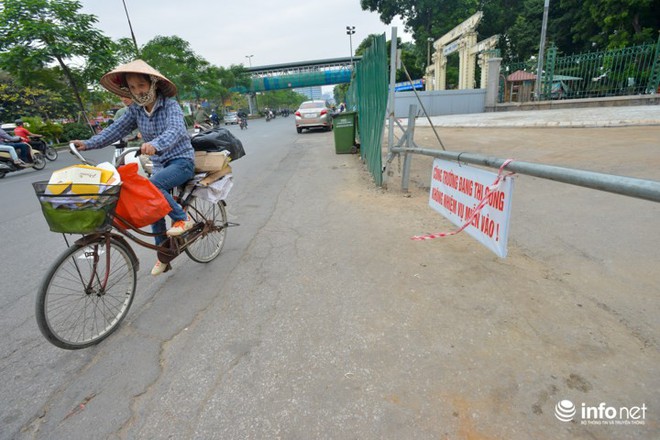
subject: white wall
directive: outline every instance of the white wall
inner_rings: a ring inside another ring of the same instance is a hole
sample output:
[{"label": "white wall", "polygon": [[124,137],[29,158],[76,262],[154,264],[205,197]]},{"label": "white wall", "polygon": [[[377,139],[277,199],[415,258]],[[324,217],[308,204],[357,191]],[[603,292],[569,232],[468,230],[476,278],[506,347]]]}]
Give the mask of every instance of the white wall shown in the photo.
[{"label": "white wall", "polygon": [[[469,89],[467,90],[455,90],[421,91],[417,92],[421,99],[423,105],[430,116],[458,114],[483,113],[485,109],[486,89]],[[409,110],[409,106],[413,104],[417,105],[419,116],[424,114],[420,104],[413,91],[407,92],[395,92],[395,117],[400,118],[407,118]]]}]

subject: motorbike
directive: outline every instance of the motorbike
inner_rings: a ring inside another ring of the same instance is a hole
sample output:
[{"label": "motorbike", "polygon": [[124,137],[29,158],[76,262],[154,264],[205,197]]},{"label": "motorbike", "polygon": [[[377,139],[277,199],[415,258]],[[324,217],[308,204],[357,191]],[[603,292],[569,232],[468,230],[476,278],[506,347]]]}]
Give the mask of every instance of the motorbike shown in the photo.
[{"label": "motorbike", "polygon": [[14,163],[9,153],[0,150],[0,179],[4,177],[7,173],[33,168],[37,170],[41,170],[45,168],[46,164],[46,160],[44,156],[40,151],[36,150],[31,147],[30,152],[33,162],[28,164],[25,166],[19,166]]},{"label": "motorbike", "polygon": [[194,135],[195,134],[197,134],[201,132],[206,131],[214,127],[213,126],[213,125],[206,122],[201,123],[195,122],[193,126]]},{"label": "motorbike", "polygon": [[239,120],[239,125],[241,129],[241,130],[246,129],[248,128],[248,124],[247,119],[246,117],[241,117]]},{"label": "motorbike", "polygon": [[275,117],[273,112],[272,111],[268,111],[266,114],[266,120],[267,122],[274,118]]},{"label": "motorbike", "polygon": [[44,157],[50,161],[54,161],[58,158],[58,154],[57,150],[53,147],[51,143],[47,143],[38,136],[29,136],[30,141],[29,143],[32,148],[37,150],[41,152],[44,156]]}]

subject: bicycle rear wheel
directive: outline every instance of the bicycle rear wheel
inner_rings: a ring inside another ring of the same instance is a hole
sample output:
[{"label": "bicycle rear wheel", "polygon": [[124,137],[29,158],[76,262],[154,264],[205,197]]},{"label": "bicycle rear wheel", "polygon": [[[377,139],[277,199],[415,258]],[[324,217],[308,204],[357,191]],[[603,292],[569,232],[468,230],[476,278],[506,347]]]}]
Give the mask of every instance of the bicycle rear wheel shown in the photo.
[{"label": "bicycle rear wheel", "polygon": [[81,349],[98,343],[107,337],[116,329],[127,313],[132,303],[136,287],[136,267],[131,253],[124,244],[112,239],[106,244],[106,237],[100,237],[97,241],[84,245],[73,245],[61,254],[44,279],[36,303],[36,316],[39,329],[49,342],[63,349]]},{"label": "bicycle rear wheel", "polygon": [[194,196],[189,202],[187,206],[188,215],[196,222],[210,221],[213,226],[213,230],[200,237],[192,243],[185,249],[185,253],[193,260],[197,262],[204,263],[210,262],[219,255],[225,242],[227,226],[227,216],[225,206],[223,202],[214,203]]}]

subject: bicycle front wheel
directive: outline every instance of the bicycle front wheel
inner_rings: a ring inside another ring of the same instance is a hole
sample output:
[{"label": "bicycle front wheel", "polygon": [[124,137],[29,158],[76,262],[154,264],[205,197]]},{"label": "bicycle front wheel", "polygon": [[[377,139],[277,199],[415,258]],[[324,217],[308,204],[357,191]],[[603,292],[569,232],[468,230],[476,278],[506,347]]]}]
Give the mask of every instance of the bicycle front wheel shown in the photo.
[{"label": "bicycle front wheel", "polygon": [[219,255],[225,242],[227,226],[227,216],[225,207],[223,202],[214,203],[194,196],[189,202],[187,210],[189,216],[196,222],[210,222],[212,230],[198,238],[185,249],[185,253],[193,260],[200,263],[206,263],[211,261]]},{"label": "bicycle front wheel", "polygon": [[50,146],[47,146],[44,154],[47,159],[51,161],[55,161],[58,157],[58,153],[56,149]]},{"label": "bicycle front wheel", "polygon": [[124,244],[112,239],[106,242],[106,238],[100,237],[97,241],[84,245],[73,245],[62,253],[45,278],[39,291],[36,306],[36,316],[39,329],[49,342],[63,349],[81,349],[98,343],[107,337],[116,329],[127,313],[132,303],[136,287],[136,268],[131,253]]}]

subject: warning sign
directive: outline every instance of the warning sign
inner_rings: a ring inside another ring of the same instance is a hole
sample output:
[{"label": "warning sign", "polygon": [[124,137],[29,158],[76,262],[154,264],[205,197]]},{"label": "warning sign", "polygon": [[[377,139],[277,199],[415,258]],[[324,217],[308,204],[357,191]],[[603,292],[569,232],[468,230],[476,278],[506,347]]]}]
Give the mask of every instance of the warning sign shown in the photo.
[{"label": "warning sign", "polygon": [[[509,177],[500,177],[496,174],[476,168],[435,158],[432,172],[429,205],[456,225],[463,227],[468,221],[465,231],[499,256],[503,258],[507,256],[507,247],[513,179]],[[478,206],[484,200],[482,209],[475,213]],[[499,182],[496,186],[492,184]]]}]

